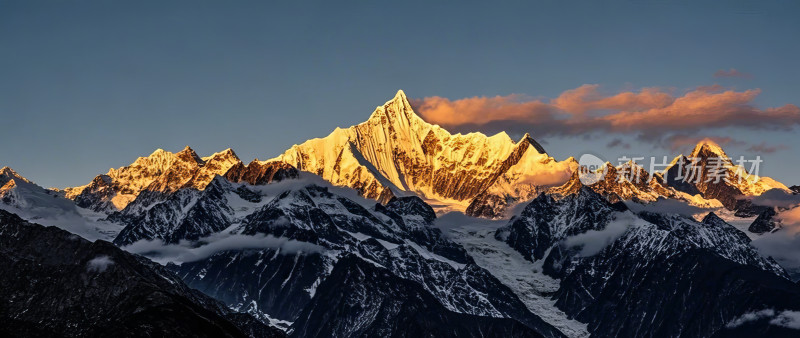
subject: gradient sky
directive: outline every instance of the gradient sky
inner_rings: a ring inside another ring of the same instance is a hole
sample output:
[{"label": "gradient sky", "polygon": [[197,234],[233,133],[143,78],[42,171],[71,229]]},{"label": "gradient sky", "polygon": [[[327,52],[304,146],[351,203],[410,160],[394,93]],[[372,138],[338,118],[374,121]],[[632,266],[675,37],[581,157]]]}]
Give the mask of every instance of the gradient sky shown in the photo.
[{"label": "gradient sky", "polygon": [[[800,103],[800,2],[672,1],[606,1],[485,4],[400,1],[368,3],[228,1],[7,1],[0,2],[0,112],[4,124],[0,136],[0,166],[9,166],[40,185],[60,187],[82,185],[109,168],[122,166],[159,148],[176,151],[189,144],[202,156],[230,147],[246,162],[256,157],[266,159],[278,155],[289,146],[365,120],[374,109],[402,89],[412,98],[439,96],[455,100],[467,97],[517,94],[549,98],[584,84],[597,84],[610,93],[647,87],[673,88],[678,91],[716,84],[739,91],[758,88],[762,91],[753,104],[766,108]],[[728,129],[709,131],[709,136],[729,136],[748,144],[765,143],[785,146],[775,153],[765,154],[761,172],[791,185],[800,183],[797,130],[776,132]],[[675,154],[651,144],[634,144],[630,149],[608,148],[606,143],[620,136],[536,138],[558,160],[588,152],[613,160],[623,154]],[[734,68],[751,76],[714,78],[714,72]],[[730,155],[748,155],[746,144],[724,147]],[[621,136],[625,142],[636,142],[631,136]]]}]

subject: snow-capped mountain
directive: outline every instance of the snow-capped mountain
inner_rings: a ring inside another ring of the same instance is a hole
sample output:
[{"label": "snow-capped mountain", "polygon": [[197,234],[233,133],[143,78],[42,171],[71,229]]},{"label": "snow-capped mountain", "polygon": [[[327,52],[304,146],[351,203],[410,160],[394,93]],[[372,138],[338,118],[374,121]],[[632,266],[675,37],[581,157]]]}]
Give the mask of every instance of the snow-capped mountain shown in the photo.
[{"label": "snow-capped mountain", "polygon": [[741,210],[747,208],[746,201],[740,197],[746,196],[758,196],[771,189],[779,189],[790,193],[789,187],[768,177],[751,175],[746,167],[748,163],[735,163],[737,159],[729,157],[721,147],[711,140],[706,139],[697,144],[689,156],[681,155],[677,156],[663,173],[663,177],[666,184],[678,190],[692,195],[699,194],[708,199],[716,199],[730,210]]},{"label": "snow-capped mountain", "polygon": [[681,200],[694,205],[709,207],[721,207],[722,205],[712,200],[706,200],[699,196],[693,196],[675,189],[666,185],[659,173],[652,175],[640,165],[630,161],[615,167],[606,161],[605,168],[605,176],[596,183],[589,185],[594,191],[604,196],[612,202],[625,201],[632,201],[642,203],[648,203],[656,201],[660,198]]},{"label": "snow-capped mountain", "polygon": [[91,240],[102,239],[113,239],[122,227],[112,222],[102,220],[104,215],[77,207],[74,202],[61,196],[58,192],[44,188],[27,179],[8,167],[3,167],[0,171],[0,209],[14,213],[29,221],[37,222],[42,224],[56,226],[77,234]]},{"label": "snow-capped mountain", "polygon": [[[713,157],[727,157],[719,145],[702,141],[689,156],[678,156],[665,171],[652,173],[632,162],[603,166],[604,176],[592,185],[582,182],[577,160],[555,161],[528,134],[515,143],[508,135],[452,134],[419,118],[401,90],[394,99],[377,108],[366,122],[295,146],[272,160],[243,164],[231,149],[201,158],[190,147],[176,153],[159,150],[126,166],[96,177],[89,185],[60,191],[43,189],[6,167],[0,170],[0,209],[75,232],[101,234],[89,239],[112,239],[117,246],[167,266],[135,269],[155,270],[167,283],[184,290],[167,269],[188,285],[222,302],[216,315],[237,325],[230,315],[247,323],[248,314],[290,336],[534,336],[557,337],[620,336],[734,336],[750,332],[774,332],[768,320],[737,327],[739,319],[761,310],[798,311],[800,289],[778,263],[758,252],[747,237],[774,230],[777,209],[759,209],[742,198],[761,195],[770,189],[789,191],[784,185],[764,177],[756,180],[730,161],[721,163],[722,172],[732,182],[710,183]],[[701,209],[726,209],[759,213],[748,235],[706,210],[704,219],[638,210],[638,206],[674,200]],[[699,158],[699,183],[684,183],[674,178],[690,175],[679,163]],[[16,221],[0,225],[0,236],[17,234]],[[55,259],[40,249],[31,262]],[[112,253],[114,262],[142,257]],[[109,243],[98,241],[88,247],[109,247]],[[83,243],[70,254],[88,251]],[[49,244],[70,249],[71,245],[43,241]],[[145,278],[144,284],[165,283]],[[69,270],[81,279],[89,275]],[[13,218],[0,213],[0,221]],[[67,250],[51,254],[68,256]]]},{"label": "snow-capped mountain", "polygon": [[404,93],[400,90],[395,97],[382,106],[378,106],[366,122],[344,129],[338,128],[326,137],[307,141],[291,148],[275,159],[292,165],[301,170],[313,173],[336,185],[355,188],[362,196],[384,202],[395,196],[416,194],[445,209],[466,210],[474,198],[486,192],[505,197],[526,199],[536,195],[544,187],[561,184],[569,178],[570,161],[558,162],[547,154],[541,146],[527,134],[516,143],[504,132],[490,137],[480,133],[451,134],[439,126],[427,123],[414,112]]},{"label": "snow-capped mountain", "polygon": [[97,176],[92,182],[84,186],[64,189],[65,197],[74,200],[78,206],[92,210],[108,212],[123,209],[137,197],[144,190],[162,193],[170,193],[185,187],[203,188],[217,175],[224,175],[231,167],[242,162],[230,148],[207,157],[201,158],[188,146],[179,152],[173,153],[159,149],[147,157],[141,157],[128,166],[110,170],[107,174]]},{"label": "snow-capped mountain", "polygon": [[235,184],[239,182],[256,182],[262,185],[290,178],[297,178],[299,174],[296,169],[278,163],[265,165],[255,162],[245,166],[240,163],[233,166],[225,176],[216,176],[206,185],[201,187],[187,186],[171,193],[160,191],[143,190],[138,197],[121,211],[110,214],[107,219],[127,225],[114,240],[114,244],[127,245],[143,239],[160,239],[170,243],[176,243],[181,240],[194,240],[221,231],[232,225],[237,215],[251,211],[244,205],[261,202],[261,196],[244,184]]},{"label": "snow-capped mountain", "polygon": [[[465,330],[476,324],[489,332],[534,332],[550,337],[563,336],[560,332],[528,309],[515,293],[473,262],[462,248],[442,235],[432,224],[436,217],[433,209],[416,196],[395,197],[385,204],[377,204],[353,194],[349,198],[340,194],[337,188],[308,173],[299,178],[276,181],[266,185],[251,185],[245,182],[234,183],[219,177],[202,190],[189,187],[172,193],[170,198],[159,200],[146,209],[135,207],[143,193],[121,213],[141,213],[145,219],[130,218],[125,229],[115,241],[130,250],[155,257],[177,250],[205,250],[204,243],[223,247],[208,256],[169,266],[190,285],[225,302],[234,309],[249,312],[265,321],[294,330],[292,334],[306,330],[290,324],[301,320],[306,327],[317,321],[303,317],[311,305],[328,304],[327,294],[336,291],[324,287],[335,270],[353,268],[352,259],[390,276],[381,283],[384,293],[414,292],[425,299],[436,299],[436,319],[404,319],[403,303],[415,304],[418,298],[382,305],[387,317],[375,322],[368,321],[368,314],[359,314],[360,321],[366,321],[363,328],[341,327],[335,336],[376,329],[392,334],[409,334],[418,326],[453,324],[453,330]],[[215,238],[259,242],[253,247],[218,244]],[[409,320],[409,327],[388,327],[385,321]],[[188,248],[183,246],[186,241],[194,242]],[[270,241],[281,243],[274,246],[266,245]],[[507,324],[517,329],[507,331]]]},{"label": "snow-capped mountain", "polygon": [[[415,113],[404,93],[400,90],[393,99],[376,108],[367,121],[345,129],[338,128],[324,138],[312,139],[292,147],[274,159],[243,164],[230,148],[202,159],[189,147],[177,153],[158,150],[149,156],[140,158],[130,165],[98,176],[87,186],[65,189],[64,195],[81,207],[108,213],[125,209],[143,191],[162,194],[188,187],[203,189],[217,174],[235,182],[264,183],[297,169],[315,174],[335,185],[355,189],[361,196],[385,203],[395,196],[417,195],[430,203],[439,214],[455,210],[474,216],[492,218],[508,218],[508,210],[545,192],[554,195],[572,192],[583,185],[578,179],[579,163],[571,157],[559,162],[548,155],[541,146],[527,134],[516,142],[503,132],[490,137],[480,133],[451,134],[439,126],[427,123]],[[678,155],[663,172],[649,173],[640,165],[630,162],[616,166],[606,163],[606,176],[590,187],[612,201],[625,200],[648,204],[663,199],[677,200],[703,208],[725,208],[738,211],[741,216],[753,216],[763,212],[763,208],[753,207],[743,197],[759,195],[772,188],[789,191],[786,186],[767,177],[756,177],[727,159],[721,164],[729,181],[709,182],[712,157],[728,157],[721,148],[709,139],[698,144],[689,156]],[[685,163],[689,163],[696,157],[699,170],[695,176]],[[696,177],[696,181],[684,182],[683,178]]]},{"label": "snow-capped mountain", "polygon": [[554,295],[556,307],[571,317],[588,324],[588,331],[597,336],[712,336],[740,316],[765,307],[797,310],[800,288],[789,280],[785,270],[772,259],[762,257],[751,244],[747,236],[712,213],[701,222],[679,216],[648,213],[633,214],[621,204],[612,204],[590,189],[583,187],[579,191],[558,200],[546,195],[538,197],[528,204],[521,215],[496,232],[496,239],[507,243],[549,276],[560,280],[558,291]]},{"label": "snow-capped mountain", "polygon": [[[574,190],[582,184],[577,179],[578,162],[571,158],[560,162],[549,156],[539,144],[527,134],[516,143],[503,132],[490,137],[479,133],[453,135],[437,125],[429,124],[416,115],[403,92],[399,91],[394,98],[376,109],[366,122],[344,129],[338,128],[327,137],[310,140],[294,146],[271,161],[285,162],[302,170],[316,174],[335,185],[354,188],[364,197],[386,202],[393,196],[415,194],[430,202],[440,214],[452,210],[463,211],[470,215],[491,218],[506,217],[510,207],[533,198],[544,192],[555,193]],[[689,168],[678,166],[688,157],[680,154],[664,172],[650,173],[636,163],[626,163],[616,166],[606,163],[607,176],[591,188],[612,200],[629,200],[647,204],[662,199],[674,199],[705,208],[725,207],[731,210],[744,209],[739,203],[740,196],[756,196],[772,188],[788,189],[783,185],[767,177],[757,178],[747,174],[746,169],[735,166],[729,161],[723,164],[731,180],[743,180],[734,184],[705,182],[709,176],[709,158],[726,155],[719,146],[708,140],[701,141],[688,158],[699,157],[700,172],[699,183],[687,184],[677,180],[679,170],[686,172]]]},{"label": "snow-capped mountain", "polygon": [[52,191],[47,190],[39,186],[22,176],[12,169],[8,167],[3,167],[0,171],[0,200],[5,206],[22,210],[31,210],[44,208],[69,209],[71,203],[61,203],[64,199],[59,197],[57,193]]}]

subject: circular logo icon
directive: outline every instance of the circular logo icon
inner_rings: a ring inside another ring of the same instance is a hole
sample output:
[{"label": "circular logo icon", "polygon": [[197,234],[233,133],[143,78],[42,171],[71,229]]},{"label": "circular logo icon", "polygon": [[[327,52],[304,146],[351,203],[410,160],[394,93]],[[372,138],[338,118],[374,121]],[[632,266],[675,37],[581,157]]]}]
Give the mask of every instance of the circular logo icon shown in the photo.
[{"label": "circular logo icon", "polygon": [[607,173],[608,169],[603,161],[597,156],[590,154],[585,154],[580,157],[579,162],[578,173],[579,179],[583,185],[592,185],[603,179]]}]

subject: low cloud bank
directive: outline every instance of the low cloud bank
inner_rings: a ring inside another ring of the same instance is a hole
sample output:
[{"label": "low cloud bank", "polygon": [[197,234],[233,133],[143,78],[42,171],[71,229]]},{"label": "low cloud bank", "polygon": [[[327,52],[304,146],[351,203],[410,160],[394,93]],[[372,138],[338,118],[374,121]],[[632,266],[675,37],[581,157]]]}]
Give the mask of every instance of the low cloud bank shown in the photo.
[{"label": "low cloud bank", "polygon": [[691,205],[688,203],[683,201],[670,199],[660,199],[654,202],[646,204],[642,204],[630,201],[625,201],[626,206],[633,212],[638,213],[643,211],[666,214],[679,214],[688,217],[709,212],[715,210],[715,208],[704,208]]},{"label": "low cloud bank", "polygon": [[758,196],[756,196],[750,199],[753,204],[770,207],[789,208],[800,204],[800,195],[795,195],[780,189],[771,189]]},{"label": "low cloud bank", "polygon": [[580,255],[585,257],[592,256],[596,254],[615,241],[625,233],[629,227],[645,222],[628,212],[617,214],[617,218],[613,220],[602,230],[591,230],[565,239],[564,243],[569,247],[581,247]]},{"label": "low cloud bank", "polygon": [[320,253],[326,250],[322,247],[315,244],[286,238],[260,234],[249,236],[249,235],[218,233],[194,242],[184,240],[177,244],[167,244],[160,240],[141,240],[122,248],[132,253],[140,254],[160,263],[164,264],[168,262],[177,263],[191,262],[201,260],[223,251],[255,249],[277,249],[282,254],[313,253]]},{"label": "low cloud bank", "polygon": [[766,257],[772,257],[792,275],[795,280],[800,276],[800,205],[793,208],[779,212],[774,218],[780,222],[781,228],[777,231],[764,234],[753,240],[752,245],[757,248],[762,255]]},{"label": "low cloud bank", "polygon": [[726,327],[731,328],[735,328],[750,322],[766,319],[769,319],[769,324],[796,330],[800,330],[800,312],[788,310],[778,312],[778,311],[771,309],[765,309],[763,310],[746,313],[727,324]]}]

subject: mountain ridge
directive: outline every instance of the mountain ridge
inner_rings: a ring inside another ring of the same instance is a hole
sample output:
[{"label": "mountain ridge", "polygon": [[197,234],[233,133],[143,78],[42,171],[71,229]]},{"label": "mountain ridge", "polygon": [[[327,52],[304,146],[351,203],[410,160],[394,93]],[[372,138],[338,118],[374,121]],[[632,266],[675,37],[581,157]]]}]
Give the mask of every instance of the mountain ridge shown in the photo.
[{"label": "mountain ridge", "polygon": [[543,147],[528,134],[516,143],[504,132],[489,136],[479,133],[451,134],[439,126],[427,123],[415,113],[403,90],[382,106],[377,107],[366,121],[346,129],[338,128],[326,137],[313,139],[294,146],[272,160],[285,162],[302,170],[317,174],[336,185],[349,186],[368,198],[385,201],[395,195],[413,193],[463,211],[476,196],[488,190],[499,191],[516,196],[530,194],[539,185],[545,185],[552,182],[538,182],[536,175],[530,175],[531,169],[542,170],[544,175],[567,171],[569,162],[557,162],[545,152]]}]

